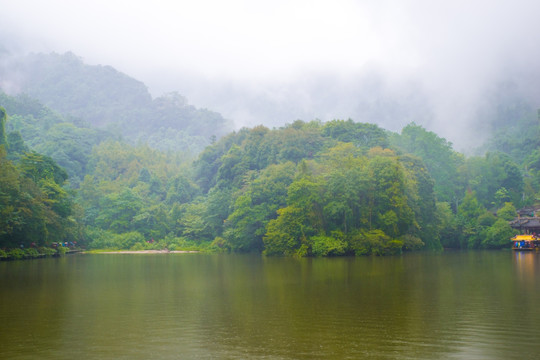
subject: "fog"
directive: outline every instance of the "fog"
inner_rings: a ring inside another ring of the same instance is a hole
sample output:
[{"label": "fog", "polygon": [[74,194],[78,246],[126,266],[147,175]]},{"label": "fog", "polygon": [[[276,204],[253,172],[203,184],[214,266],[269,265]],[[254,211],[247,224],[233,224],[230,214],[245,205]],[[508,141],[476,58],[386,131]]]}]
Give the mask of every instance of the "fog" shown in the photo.
[{"label": "fog", "polygon": [[98,0],[87,2],[68,0],[50,0],[46,2],[27,0],[0,0],[3,16],[0,26],[0,42],[8,52],[73,52],[89,64],[109,65],[145,83],[155,97],[173,90],[185,95],[193,105],[218,111],[235,123],[237,127],[263,124],[273,127],[297,120],[351,118],[357,121],[376,123],[396,132],[412,120],[452,141],[458,149],[464,149],[484,139],[491,129],[484,125],[496,96],[501,97],[500,88],[511,89],[512,96],[523,97],[535,107],[540,107],[540,73],[536,64],[540,54],[540,1],[423,1],[419,0],[385,1],[376,0],[356,1],[247,1],[238,0],[168,1],[164,0],[142,1]]}]

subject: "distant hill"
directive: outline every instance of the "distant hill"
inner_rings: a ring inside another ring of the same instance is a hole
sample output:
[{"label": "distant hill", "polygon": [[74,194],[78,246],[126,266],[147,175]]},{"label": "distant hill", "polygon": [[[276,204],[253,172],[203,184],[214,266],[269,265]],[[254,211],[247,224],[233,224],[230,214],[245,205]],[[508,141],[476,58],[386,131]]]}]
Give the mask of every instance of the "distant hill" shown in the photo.
[{"label": "distant hill", "polygon": [[92,126],[108,130],[134,143],[142,141],[157,149],[198,153],[214,139],[222,136],[232,130],[232,125],[218,113],[205,109],[198,109],[188,103],[186,99],[177,93],[172,93],[153,99],[145,85],[141,82],[108,66],[93,66],[85,64],[82,59],[69,52],[64,54],[32,54],[20,57],[7,57],[4,52],[0,67],[0,89],[11,95],[24,93],[37,100],[58,113],[80,119]]},{"label": "distant hill", "polygon": [[22,94],[15,96],[10,96],[0,91],[0,106],[6,109],[7,117],[6,128],[8,135],[8,140],[11,160],[15,160],[23,155],[25,151],[32,150],[51,157],[59,165],[64,168],[69,176],[71,185],[77,187],[87,173],[87,164],[93,149],[106,140],[117,140],[116,136],[110,132],[90,126],[79,119],[68,116],[63,116],[40,103],[39,101],[26,95]]}]

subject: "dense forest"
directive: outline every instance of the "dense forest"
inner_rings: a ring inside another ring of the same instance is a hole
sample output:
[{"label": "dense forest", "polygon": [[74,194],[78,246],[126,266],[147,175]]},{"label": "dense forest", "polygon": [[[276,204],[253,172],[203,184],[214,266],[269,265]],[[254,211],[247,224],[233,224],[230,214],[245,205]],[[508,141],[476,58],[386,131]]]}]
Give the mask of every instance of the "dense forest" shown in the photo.
[{"label": "dense forest", "polygon": [[329,122],[298,120],[280,128],[254,127],[227,133],[228,122],[216,113],[191,107],[179,94],[170,94],[152,100],[144,85],[108,67],[89,67],[73,55],[33,55],[19,64],[18,71],[29,74],[17,96],[0,93],[1,118],[0,141],[0,248],[41,248],[56,243],[75,243],[90,249],[196,249],[210,251],[259,252],[267,255],[316,256],[392,254],[421,249],[507,247],[514,232],[507,222],[516,215],[516,208],[536,203],[540,189],[540,141],[538,120],[531,106],[517,102],[506,106],[493,121],[498,130],[482,148],[482,156],[466,156],[454,150],[451,143],[413,122],[396,134],[374,124],[337,119]]}]

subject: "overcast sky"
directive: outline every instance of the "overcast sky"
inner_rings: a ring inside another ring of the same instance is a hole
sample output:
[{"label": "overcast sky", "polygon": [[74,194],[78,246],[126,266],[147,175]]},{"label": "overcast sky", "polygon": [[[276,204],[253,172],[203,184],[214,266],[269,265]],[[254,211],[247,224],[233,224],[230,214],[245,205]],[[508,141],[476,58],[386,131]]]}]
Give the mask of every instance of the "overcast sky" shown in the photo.
[{"label": "overcast sky", "polygon": [[[272,98],[277,104],[281,96],[289,102],[277,117],[290,108],[290,122],[299,116],[313,116],[321,119],[354,117],[352,100],[346,100],[347,107],[316,108],[319,114],[306,111],[315,102],[320,102],[312,83],[306,79],[329,76],[337,80],[323,83],[335,87],[337,93],[356,88],[350,84],[375,69],[384,79],[387,88],[388,93],[414,80],[431,99],[434,113],[433,129],[450,120],[463,125],[472,120],[471,106],[489,83],[506,72],[537,68],[540,54],[540,1],[506,0],[398,1],[370,0],[360,1],[274,0],[270,1],[216,0],[179,1],[153,0],[87,0],[1,0],[0,38],[15,40],[5,46],[12,50],[58,52],[72,51],[87,63],[109,65],[144,82],[155,97],[168,91],[179,90],[193,105],[214,108],[241,125],[254,125],[267,119],[251,119],[257,114],[246,107],[245,102],[231,97],[250,93]],[[446,133],[455,142],[460,129]],[[298,97],[299,107],[292,106],[290,97]]]}]

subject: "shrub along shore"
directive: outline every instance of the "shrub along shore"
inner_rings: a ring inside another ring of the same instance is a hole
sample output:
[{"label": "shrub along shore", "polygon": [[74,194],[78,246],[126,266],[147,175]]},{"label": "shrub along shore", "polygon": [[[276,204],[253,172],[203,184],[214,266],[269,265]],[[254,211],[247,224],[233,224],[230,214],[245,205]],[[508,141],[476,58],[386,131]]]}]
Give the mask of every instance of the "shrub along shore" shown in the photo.
[{"label": "shrub along shore", "polygon": [[119,250],[117,251],[107,251],[91,252],[89,253],[111,254],[177,254],[196,253],[200,253],[200,251],[192,250],[137,250]]},{"label": "shrub along shore", "polygon": [[52,247],[40,247],[20,248],[4,249],[0,249],[0,261],[11,260],[32,259],[50,257],[57,257],[65,255],[65,254],[82,252],[82,250],[78,248],[71,248],[60,246],[54,248]]}]

